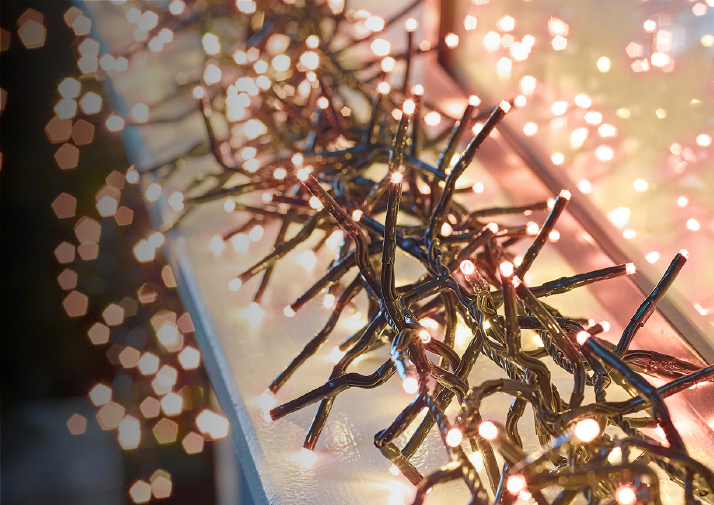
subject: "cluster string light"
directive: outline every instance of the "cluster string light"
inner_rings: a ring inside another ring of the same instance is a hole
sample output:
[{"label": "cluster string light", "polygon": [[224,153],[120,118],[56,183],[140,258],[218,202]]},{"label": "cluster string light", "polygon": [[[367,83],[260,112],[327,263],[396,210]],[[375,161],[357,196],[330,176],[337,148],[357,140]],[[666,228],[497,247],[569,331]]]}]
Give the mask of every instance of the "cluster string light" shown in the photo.
[{"label": "cluster string light", "polygon": [[[554,227],[573,195],[565,189],[553,200],[522,207],[468,208],[456,184],[514,104],[528,105],[525,97],[488,105],[476,98],[466,101],[462,117],[439,133],[433,129],[447,116],[424,100],[423,88],[410,85],[410,60],[435,47],[446,51],[459,46],[454,33],[423,50],[414,46],[415,23],[404,23],[408,49],[400,55],[380,33],[409,12],[409,8],[390,20],[316,4],[311,12],[288,4],[261,6],[260,22],[239,57],[217,58],[228,45],[203,35],[207,58],[200,93],[192,93],[206,128],[208,150],[223,171],[207,191],[199,180],[187,188],[179,210],[161,228],[166,233],[193,209],[205,202],[231,200],[226,211],[248,215],[248,219],[208,245],[220,254],[220,242],[245,233],[255,241],[267,239],[269,222],[281,223],[270,253],[227,281],[230,291],[246,290],[254,277],[262,276],[252,304],[244,311],[250,324],[258,326],[265,314],[260,305],[276,263],[314,236],[325,236],[302,260],[315,267],[315,253],[334,235],[338,241],[334,261],[323,275],[283,311],[290,318],[320,294],[331,314],[327,322],[273,381],[261,398],[264,417],[273,422],[311,405],[320,405],[295,462],[313,468],[317,460],[316,448],[337,396],[352,388],[378,388],[396,375],[411,399],[391,425],[374,435],[374,444],[391,465],[417,487],[414,503],[421,503],[434,485],[461,479],[473,495],[473,503],[501,503],[506,493],[546,504],[545,489],[562,487],[557,503],[567,503],[583,492],[592,503],[659,498],[658,479],[647,463],[658,464],[675,482],[682,482],[687,500],[712,498],[714,474],[690,456],[662,399],[714,377],[714,367],[703,367],[661,353],[628,349],[634,335],[647,321],[688,258],[681,251],[653,292],[644,300],[616,347],[599,337],[606,325],[567,317],[542,299],[583,286],[635,273],[632,264],[617,265],[532,286],[524,281],[542,249],[561,235]],[[333,370],[323,385],[276,406],[283,386],[325,344],[346,308],[362,292],[369,299],[368,322],[335,349]],[[528,56],[534,37],[513,38],[519,24],[508,15],[484,41],[487,50],[511,49],[501,60],[504,74]],[[418,468],[411,459],[435,426],[451,462],[439,469]],[[497,392],[515,397],[504,425],[481,419],[480,402]],[[535,412],[535,431],[543,449],[535,455],[526,455],[519,431],[527,405]],[[395,261],[402,254],[422,264],[426,273],[409,284],[396,286]],[[349,371],[352,364],[374,349],[387,345],[390,356],[369,376]],[[479,356],[498,364],[508,378],[475,381],[469,374]],[[572,392],[564,398],[554,385],[544,357],[572,375]],[[362,67],[344,65],[351,48],[365,43],[375,56]],[[570,27],[554,17],[550,23],[554,50],[564,49]],[[209,119],[220,113],[230,125],[230,139],[220,141]],[[232,87],[248,94],[240,115],[234,114],[228,96]],[[543,345],[529,352],[522,347],[522,330],[535,330]],[[345,47],[334,41],[349,24],[364,35]],[[642,434],[640,429],[661,425],[669,448]],[[480,457],[487,479],[483,481],[463,446],[467,442]],[[428,412],[401,449],[396,443],[424,409]],[[371,105],[366,121],[358,119],[352,93]],[[632,393],[628,401],[614,402],[605,397],[610,386]],[[170,163],[147,171],[169,180],[180,163]],[[575,106],[563,101],[553,104],[552,115],[566,117]],[[255,22],[256,5],[233,15],[247,24]],[[294,15],[307,18],[310,29],[287,30]],[[268,195],[260,206],[241,202],[240,196],[253,194]],[[667,383],[655,389],[637,372],[657,377]],[[376,178],[368,170],[378,164],[387,164],[387,174]],[[287,37],[278,54],[269,53],[276,36]],[[602,161],[612,161],[615,151],[603,144]],[[423,151],[439,151],[434,165],[424,160]],[[454,400],[460,408],[452,421],[445,412]],[[613,464],[606,455],[621,449],[623,461]],[[629,448],[638,448],[645,456],[629,462]],[[514,244],[528,243],[525,255],[516,256]],[[525,79],[522,92],[527,96],[537,84]],[[599,136],[611,137],[617,130],[602,126]],[[591,106],[587,96],[576,98],[577,107]],[[335,24],[319,24],[321,16],[336,18]],[[603,117],[591,115],[588,124],[601,125]],[[576,135],[577,144],[598,133]],[[399,225],[402,215],[419,224]],[[291,224],[300,225],[300,231],[289,237]],[[597,65],[605,73],[611,63],[603,61]],[[507,462],[504,468],[497,464],[496,453]],[[278,65],[245,64],[276,60]],[[402,82],[392,81],[403,67]],[[591,387],[595,401],[585,400]],[[260,29],[270,19],[270,31]]]}]

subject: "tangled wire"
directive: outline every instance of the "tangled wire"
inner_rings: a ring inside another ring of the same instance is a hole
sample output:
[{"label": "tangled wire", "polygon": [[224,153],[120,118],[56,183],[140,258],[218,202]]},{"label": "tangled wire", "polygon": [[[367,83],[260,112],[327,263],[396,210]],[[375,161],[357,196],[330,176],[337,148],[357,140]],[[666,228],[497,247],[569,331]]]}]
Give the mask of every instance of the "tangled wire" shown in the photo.
[{"label": "tangled wire", "polygon": [[[472,209],[460,202],[458,182],[498,124],[514,106],[513,100],[484,108],[474,96],[453,126],[429,137],[424,117],[439,110],[425,100],[423,86],[410,86],[412,61],[426,51],[447,49],[446,41],[417,48],[413,42],[414,19],[406,21],[406,51],[390,57],[388,41],[356,34],[357,15],[338,2],[305,1],[303,6],[271,0],[259,4],[238,1],[239,17],[232,2],[191,2],[181,16],[166,16],[163,26],[219,31],[227,19],[247,34],[244,48],[225,40],[206,63],[203,83],[191,84],[208,133],[208,149],[222,170],[205,191],[205,175],[188,188],[186,202],[177,218],[163,225],[166,232],[202,202],[227,198],[235,212],[248,212],[249,220],[222,237],[225,241],[261,223],[280,222],[272,251],[228,283],[234,292],[255,276],[263,275],[254,300],[259,303],[268,286],[275,263],[313,236],[320,235],[316,250],[337,232],[342,243],[326,273],[284,310],[289,318],[323,291],[334,301],[329,319],[268,387],[271,396],[326,342],[347,305],[362,291],[368,296],[368,323],[339,346],[344,353],[324,384],[269,411],[273,421],[319,401],[318,411],[304,441],[304,449],[314,450],[338,394],[352,388],[377,388],[397,374],[405,391],[415,396],[391,424],[373,437],[376,448],[416,487],[415,505],[437,484],[459,479],[470,489],[473,504],[508,503],[529,498],[540,504],[568,504],[581,494],[591,503],[661,503],[656,465],[684,488],[685,503],[713,502],[714,472],[690,457],[663,399],[714,376],[714,367],[703,367],[655,351],[628,350],[635,333],[642,328],[687,260],[686,250],[678,253],[652,293],[644,300],[615,346],[598,337],[604,325],[567,317],[541,299],[596,282],[634,273],[634,264],[614,266],[529,287],[524,280],[572,195],[565,190],[552,200],[524,206]],[[451,462],[425,475],[410,460],[435,426]],[[481,418],[482,400],[497,393],[514,396],[504,426]],[[387,345],[391,357],[369,376],[348,371],[358,357]],[[395,286],[395,257],[405,254],[420,263],[423,273],[409,284]],[[530,404],[541,452],[525,454],[519,427]],[[545,357],[573,376],[572,392],[564,399],[552,381]],[[485,380],[470,374],[480,355],[498,365],[508,378]],[[501,216],[546,215],[540,226],[532,221],[506,226],[489,220]],[[213,116],[219,114],[230,123],[230,139],[221,142],[213,128]],[[522,330],[534,330],[544,345],[535,351],[522,348]],[[458,321],[471,330],[468,342],[461,355],[454,349]],[[395,442],[426,408],[427,413],[402,449]],[[483,482],[464,445],[482,458],[488,482]],[[363,61],[349,55],[368,43],[378,58]],[[626,401],[607,400],[609,388],[621,388],[632,396]],[[180,165],[179,160],[150,170],[169,177]],[[247,204],[238,196],[261,193],[263,205]],[[640,430],[661,428],[666,442],[658,442]],[[654,387],[637,372],[668,380],[664,387]],[[416,2],[382,24],[393,25],[420,3]],[[532,240],[522,259],[513,252],[514,244]],[[455,399],[461,408],[453,421],[444,412]],[[473,127],[475,134],[461,154],[456,154]],[[595,402],[585,403],[586,389],[592,388]],[[288,238],[288,227],[299,224],[300,231]],[[398,84],[394,79],[396,65],[404,70]],[[436,322],[436,329],[423,326],[426,318]]]}]

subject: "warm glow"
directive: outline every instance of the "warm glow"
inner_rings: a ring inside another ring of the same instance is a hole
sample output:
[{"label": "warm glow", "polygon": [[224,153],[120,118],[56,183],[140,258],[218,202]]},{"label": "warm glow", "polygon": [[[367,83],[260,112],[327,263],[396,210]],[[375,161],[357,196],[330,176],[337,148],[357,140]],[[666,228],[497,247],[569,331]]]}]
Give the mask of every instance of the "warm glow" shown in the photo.
[{"label": "warm glow", "polygon": [[407,394],[416,394],[419,389],[419,384],[417,379],[413,377],[408,377],[403,381],[402,386],[404,390]]},{"label": "warm glow", "polygon": [[635,504],[637,500],[637,496],[634,489],[629,486],[623,486],[618,488],[615,494],[615,497],[619,505],[631,505]]},{"label": "warm glow", "polygon": [[316,463],[318,458],[317,454],[313,451],[306,448],[302,448],[301,452],[294,454],[290,457],[291,461],[298,464],[302,467],[306,469],[312,468]]},{"label": "warm glow", "polygon": [[525,489],[526,483],[525,478],[521,475],[513,475],[508,477],[506,484],[507,489],[511,494],[516,495],[523,491]]},{"label": "warm glow", "polygon": [[582,345],[589,339],[591,335],[586,331],[582,330],[584,331],[580,331],[576,336],[576,339],[579,344]]},{"label": "warm glow", "polygon": [[460,430],[456,428],[451,428],[447,433],[445,438],[447,445],[451,447],[455,447],[459,446],[463,438],[463,436]]},{"label": "warm glow", "polygon": [[238,278],[234,278],[229,281],[228,286],[229,289],[234,292],[238,291],[242,285],[242,281]]},{"label": "warm glow", "polygon": [[426,344],[430,342],[432,337],[428,331],[424,329],[422,329],[419,333],[420,340],[421,340],[423,344]]},{"label": "warm glow", "polygon": [[538,130],[538,127],[536,123],[530,122],[524,126],[523,131],[526,136],[532,136],[536,134]]},{"label": "warm glow", "polygon": [[475,270],[475,266],[473,262],[469,260],[465,260],[461,262],[460,267],[461,272],[465,275],[469,275],[473,274]]},{"label": "warm glow", "polygon": [[494,440],[498,435],[498,428],[493,422],[489,421],[485,421],[480,424],[478,429],[479,435],[483,438],[487,440]]},{"label": "warm glow", "polygon": [[586,418],[588,419],[583,419],[578,422],[575,427],[575,436],[583,442],[587,443],[592,441],[599,436],[600,432],[600,427],[597,421],[591,418]]},{"label": "warm glow", "polygon": [[410,115],[414,113],[415,109],[415,103],[411,100],[407,100],[403,103],[402,110],[405,114]]},{"label": "warm glow", "polygon": [[370,47],[373,52],[376,56],[384,57],[388,55],[390,51],[391,47],[390,42],[384,39],[378,38],[373,41]]},{"label": "warm glow", "polygon": [[205,409],[196,417],[196,423],[199,429],[204,435],[208,435],[214,439],[219,439],[227,436],[229,429],[228,420],[223,416],[206,409]]},{"label": "warm glow", "polygon": [[608,57],[602,56],[604,57],[600,57],[597,61],[597,69],[604,73],[609,71],[611,66],[611,63]]},{"label": "warm glow", "polygon": [[418,24],[415,18],[409,18],[405,23],[405,28],[408,32],[412,32],[417,29]]}]

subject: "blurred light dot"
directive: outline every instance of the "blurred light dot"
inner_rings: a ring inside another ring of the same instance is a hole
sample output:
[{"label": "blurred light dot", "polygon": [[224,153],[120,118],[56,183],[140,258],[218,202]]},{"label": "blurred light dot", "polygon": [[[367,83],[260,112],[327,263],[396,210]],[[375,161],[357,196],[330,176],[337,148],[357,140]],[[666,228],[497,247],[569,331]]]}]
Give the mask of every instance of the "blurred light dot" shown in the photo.
[{"label": "blurred light dot", "polygon": [[102,98],[97,94],[93,92],[87,92],[82,98],[79,103],[81,108],[84,113],[89,115],[94,114],[100,111],[102,103]]},{"label": "blurred light dot", "polygon": [[124,123],[125,125],[124,119],[117,115],[112,115],[108,116],[110,117],[104,122],[106,126],[109,131],[116,132],[121,131],[124,127]]},{"label": "blurred light dot", "polygon": [[58,89],[63,98],[68,99],[72,99],[77,97],[80,93],[81,87],[80,82],[73,78],[65,78],[58,87]]},{"label": "blurred light dot", "polygon": [[178,356],[178,360],[184,370],[192,370],[198,368],[200,361],[200,353],[195,347],[187,346],[182,350]]},{"label": "blurred light dot", "polygon": [[87,423],[87,419],[83,416],[77,413],[75,413],[67,420],[66,424],[69,430],[72,435],[80,435],[86,433]]},{"label": "blurred light dot", "polygon": [[699,146],[706,147],[711,145],[712,141],[711,137],[705,134],[701,134],[696,137],[696,142]]},{"label": "blurred light dot", "polygon": [[641,179],[636,179],[633,185],[635,190],[640,191],[645,191],[647,190],[649,186],[647,182],[645,180]]},{"label": "blurred light dot", "polygon": [[133,211],[129,208],[125,206],[120,206],[114,215],[114,218],[118,225],[125,226],[131,224],[133,220]]},{"label": "blurred light dot", "polygon": [[137,419],[132,416],[126,416],[121,422],[118,427],[118,441],[123,450],[129,450],[137,448],[139,446],[141,439],[141,425]]},{"label": "blurred light dot", "polygon": [[194,454],[199,453],[203,450],[204,444],[204,438],[199,434],[195,432],[191,432],[185,436],[182,441],[182,445],[184,449],[187,454]]},{"label": "blurred light dot", "polygon": [[175,442],[177,438],[178,428],[178,424],[175,422],[167,418],[162,418],[154,427],[152,430],[154,436],[159,444],[167,444]]},{"label": "blurred light dot", "polygon": [[582,193],[587,194],[591,193],[592,191],[592,187],[591,182],[585,179],[582,179],[578,184],[578,188]]},{"label": "blurred light dot", "polygon": [[138,366],[139,372],[143,375],[151,375],[157,372],[159,364],[159,358],[155,355],[146,351],[141,357],[138,362]]},{"label": "blurred light dot", "polygon": [[147,503],[151,498],[151,487],[148,482],[141,480],[137,480],[129,489],[129,494],[131,498],[134,503],[139,504]]},{"label": "blurred light dot", "polygon": [[120,352],[118,358],[120,363],[125,369],[129,369],[133,368],[137,366],[140,358],[140,352],[136,349],[130,346],[129,346]]},{"label": "blurred light dot", "polygon": [[149,396],[142,401],[139,407],[142,414],[146,419],[152,419],[158,417],[160,410],[161,406],[159,400],[153,397]]},{"label": "blurred light dot", "polygon": [[44,45],[46,37],[46,30],[41,21],[39,22],[35,20],[28,20],[21,25],[18,31],[18,36],[23,44],[28,49],[32,49],[41,47]]},{"label": "blurred light dot", "polygon": [[561,153],[554,153],[551,157],[551,162],[552,160],[553,164],[558,165],[562,164],[564,161],[564,155]]},{"label": "blurred light dot", "polygon": [[223,416],[206,409],[205,409],[196,417],[196,423],[201,433],[209,435],[213,439],[219,439],[227,436],[229,429],[229,425],[227,419]]},{"label": "blurred light dot", "polygon": [[595,151],[595,156],[601,161],[608,161],[613,160],[614,152],[612,148],[608,146],[599,146]]},{"label": "blurred light dot", "polygon": [[652,252],[648,253],[647,253],[645,257],[648,262],[651,263],[655,263],[660,257],[659,253],[655,251]]},{"label": "blurred light dot", "polygon": [[62,170],[67,170],[77,168],[79,157],[79,149],[73,145],[65,143],[55,152],[54,158],[58,166]]},{"label": "blurred light dot", "polygon": [[686,197],[682,196],[680,196],[679,198],[678,196],[677,202],[678,206],[683,207],[687,206],[688,202],[688,200]]},{"label": "blurred light dot", "polygon": [[110,401],[110,402],[100,408],[96,415],[97,420],[101,428],[105,431],[116,429],[124,417],[125,413],[124,407],[115,402]]},{"label": "blurred light dot", "polygon": [[138,103],[133,106],[131,110],[131,114],[133,119],[135,123],[147,123],[148,119],[149,110],[147,105],[142,103]]},{"label": "blurred light dot", "polygon": [[527,136],[531,136],[536,134],[538,130],[538,126],[536,123],[530,122],[525,125],[523,129],[524,133]]},{"label": "blurred light dot", "polygon": [[623,237],[626,239],[631,239],[635,237],[636,235],[636,231],[632,229],[627,229],[623,231]]},{"label": "blurred light dot", "polygon": [[611,64],[610,59],[604,56],[600,57],[597,61],[597,67],[602,73],[607,72],[610,70]]},{"label": "blurred light dot", "polygon": [[183,407],[183,398],[179,395],[175,393],[171,392],[164,396],[161,400],[161,407],[165,415],[170,417],[171,416],[179,415],[182,411]]},{"label": "blurred light dot", "polygon": [[82,119],[79,119],[72,128],[71,132],[71,136],[75,144],[79,146],[84,145],[90,144],[92,142],[94,133],[94,126],[90,123]]},{"label": "blurred light dot", "polygon": [[58,218],[63,219],[73,217],[75,214],[77,202],[76,198],[68,194],[63,192],[55,198],[52,204],[52,209]]},{"label": "blurred light dot", "polygon": [[105,385],[100,383],[96,385],[89,391],[88,395],[91,401],[94,406],[102,406],[107,404],[111,401],[112,395],[112,389]]},{"label": "blurred light dot", "polygon": [[82,293],[76,290],[69,293],[62,302],[64,308],[69,317],[79,317],[86,314],[88,305],[88,297]]},{"label": "blurred light dot", "polygon": [[689,218],[686,223],[686,227],[690,230],[694,231],[698,231],[700,228],[700,224],[696,219],[692,218]]}]

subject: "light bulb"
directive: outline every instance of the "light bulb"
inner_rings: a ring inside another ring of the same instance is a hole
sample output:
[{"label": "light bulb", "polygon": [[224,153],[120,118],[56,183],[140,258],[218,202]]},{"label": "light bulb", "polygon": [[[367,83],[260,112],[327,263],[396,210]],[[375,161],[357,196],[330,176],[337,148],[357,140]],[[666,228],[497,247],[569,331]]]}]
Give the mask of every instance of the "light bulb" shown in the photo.
[{"label": "light bulb", "polygon": [[494,440],[498,435],[498,428],[493,422],[489,421],[485,421],[480,424],[478,429],[479,435],[483,438],[487,440]]},{"label": "light bulb", "polygon": [[457,447],[461,442],[463,438],[461,431],[457,428],[451,428],[447,433],[446,438],[446,442],[448,446],[453,447]]},{"label": "light bulb", "polygon": [[578,422],[575,427],[575,436],[583,442],[590,442],[596,439],[600,433],[600,426],[596,420],[591,418],[586,418],[588,419],[583,419]]}]

